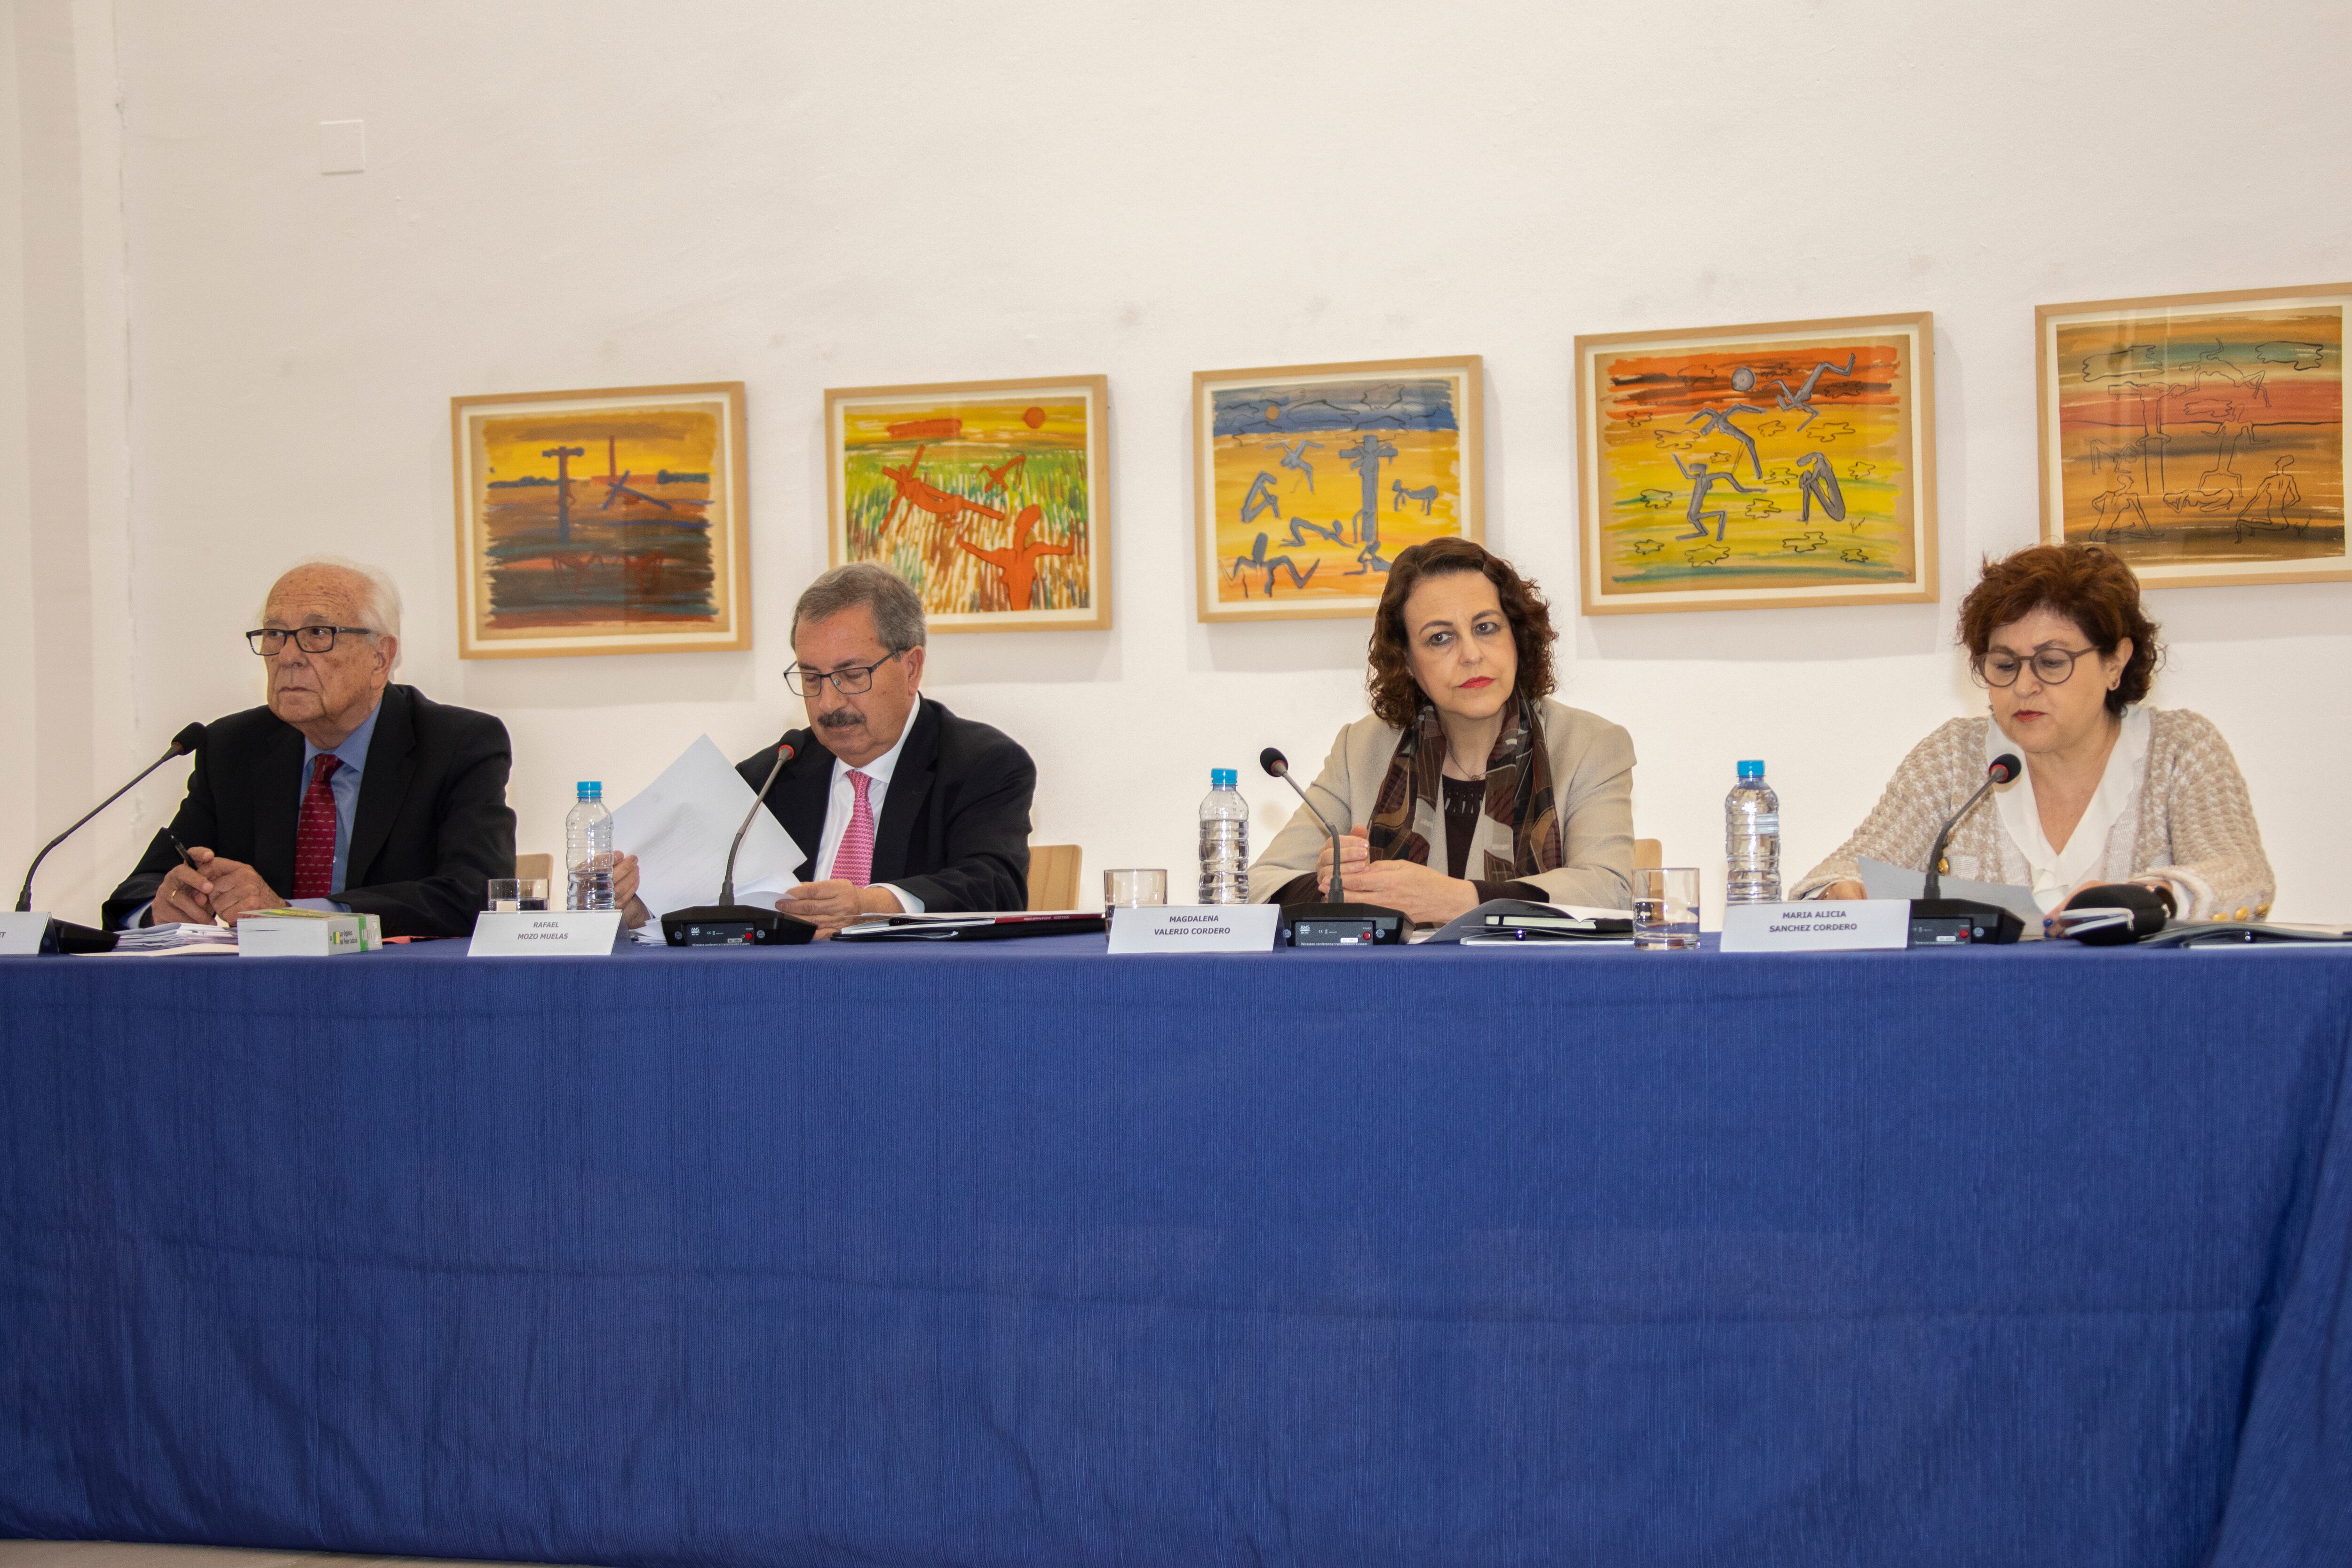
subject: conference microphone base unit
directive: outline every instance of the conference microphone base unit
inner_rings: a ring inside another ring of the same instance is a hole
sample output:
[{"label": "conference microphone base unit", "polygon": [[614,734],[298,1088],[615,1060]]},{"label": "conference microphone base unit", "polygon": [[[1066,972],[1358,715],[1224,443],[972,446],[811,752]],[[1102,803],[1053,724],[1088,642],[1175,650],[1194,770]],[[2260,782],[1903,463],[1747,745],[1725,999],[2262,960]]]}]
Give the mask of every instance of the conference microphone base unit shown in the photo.
[{"label": "conference microphone base unit", "polygon": [[818,932],[815,925],[771,910],[739,904],[718,904],[680,909],[660,916],[665,943],[672,946],[796,946],[810,943]]},{"label": "conference microphone base unit", "polygon": [[1964,900],[1918,899],[1911,900],[1907,946],[1916,948],[1958,945],[2014,944],[2022,936],[2023,923],[2016,914],[1995,905]]},{"label": "conference microphone base unit", "polygon": [[1281,929],[1283,944],[1293,947],[1323,946],[1364,946],[1403,944],[1411,925],[1402,912],[1381,906],[1350,903],[1294,905],[1285,911]]}]

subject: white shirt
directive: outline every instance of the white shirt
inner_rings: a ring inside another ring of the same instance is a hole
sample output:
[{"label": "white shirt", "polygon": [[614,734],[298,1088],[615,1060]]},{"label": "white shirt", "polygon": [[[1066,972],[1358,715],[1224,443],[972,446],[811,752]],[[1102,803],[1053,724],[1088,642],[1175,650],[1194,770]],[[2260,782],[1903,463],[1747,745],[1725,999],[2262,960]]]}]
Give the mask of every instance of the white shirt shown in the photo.
[{"label": "white shirt", "polygon": [[[855,808],[856,789],[848,777],[851,768],[836,757],[832,777],[824,827],[813,867],[814,882],[833,880],[835,866]],[[921,700],[919,695],[898,740],[884,754],[856,769],[869,779],[867,798],[870,812],[877,829],[885,800],[898,760],[920,713]],[[909,913],[922,913],[925,906],[922,900],[896,884],[875,884],[887,887]]]},{"label": "white shirt", "polygon": [[[2050,847],[2032,791],[2032,764],[2022,752],[2024,788],[1996,790],[1995,800],[2004,831],[2030,870],[2032,895],[2045,913],[2053,912],[2085,879],[2126,880],[2132,846],[2124,842],[2118,861],[2110,841],[2120,828],[2127,833],[2136,822],[2135,797],[2144,774],[2151,734],[2150,711],[2137,704],[2125,712],[2101,781],[2063,850]],[[1997,724],[1987,726],[1987,760],[2011,747]]]}]

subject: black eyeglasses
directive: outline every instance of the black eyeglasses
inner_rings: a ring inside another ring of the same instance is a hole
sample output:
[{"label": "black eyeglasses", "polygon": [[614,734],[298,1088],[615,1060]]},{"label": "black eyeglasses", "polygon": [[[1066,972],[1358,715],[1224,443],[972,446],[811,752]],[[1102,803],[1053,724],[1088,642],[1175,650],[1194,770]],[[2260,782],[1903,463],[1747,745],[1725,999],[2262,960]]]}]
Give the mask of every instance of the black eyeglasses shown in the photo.
[{"label": "black eyeglasses", "polygon": [[1990,653],[1972,662],[1977,682],[1990,687],[2008,687],[2014,685],[2023,668],[2030,664],[2038,681],[2044,685],[2056,685],[2069,679],[2079,658],[2097,653],[2095,649],[2070,650],[2048,644],[2035,650],[2029,659],[2021,660],[2005,653]]},{"label": "black eyeglasses", "polygon": [[307,625],[289,629],[268,628],[248,631],[245,635],[250,648],[257,655],[269,656],[280,653],[290,637],[300,651],[311,653],[325,653],[334,648],[339,633],[373,637],[376,634],[372,629],[329,625]]},{"label": "black eyeglasses", "polygon": [[814,672],[797,665],[787,669],[783,674],[789,689],[796,695],[806,696],[817,695],[828,680],[837,693],[843,695],[859,695],[870,689],[875,671],[904,652],[900,649],[874,663],[861,666],[847,666],[830,672]]}]

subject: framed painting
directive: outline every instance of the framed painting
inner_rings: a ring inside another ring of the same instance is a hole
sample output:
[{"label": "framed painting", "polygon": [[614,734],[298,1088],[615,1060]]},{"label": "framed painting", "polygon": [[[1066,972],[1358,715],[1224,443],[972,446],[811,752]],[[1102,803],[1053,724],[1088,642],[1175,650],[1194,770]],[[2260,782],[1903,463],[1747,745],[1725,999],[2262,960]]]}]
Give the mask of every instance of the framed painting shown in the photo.
[{"label": "framed painting", "polygon": [[1099,376],[829,390],[825,393],[830,559],[834,565],[870,559],[889,566],[917,590],[931,630],[941,632],[1104,630],[1111,626],[1109,539],[1105,508],[1108,379]]},{"label": "framed painting", "polygon": [[2345,515],[2344,328],[2352,283],[2042,306],[2036,310],[2042,538],[2102,543],[2120,555],[2150,588],[2352,579]]},{"label": "framed painting", "polygon": [[1895,315],[1578,337],[1575,343],[1583,610],[1588,614],[1923,602],[1937,598],[1935,516],[1932,314]]},{"label": "framed painting", "polygon": [[1483,542],[1481,359],[1474,355],[1434,360],[1374,361],[1195,372],[1192,383],[1198,620],[1212,622],[1370,615],[1376,608],[1391,561],[1401,549],[1430,539],[1458,536]]},{"label": "framed painting", "polygon": [[452,398],[451,412],[457,523],[460,657],[467,659],[749,649],[751,642],[742,382],[715,383]]}]

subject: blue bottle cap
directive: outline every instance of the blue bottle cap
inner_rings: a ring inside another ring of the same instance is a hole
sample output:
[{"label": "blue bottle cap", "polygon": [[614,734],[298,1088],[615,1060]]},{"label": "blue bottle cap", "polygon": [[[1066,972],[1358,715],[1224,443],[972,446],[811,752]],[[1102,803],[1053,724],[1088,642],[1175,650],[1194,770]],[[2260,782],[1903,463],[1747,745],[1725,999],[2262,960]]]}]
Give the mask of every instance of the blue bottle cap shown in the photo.
[{"label": "blue bottle cap", "polygon": [[578,798],[583,800],[601,800],[601,781],[582,781],[577,784]]},{"label": "blue bottle cap", "polygon": [[1213,789],[1222,789],[1237,788],[1237,770],[1232,768],[1212,768],[1212,781]]},{"label": "blue bottle cap", "polygon": [[1763,778],[1765,771],[1765,764],[1760,760],[1742,760],[1738,763],[1738,773],[1740,779],[1758,779]]}]

